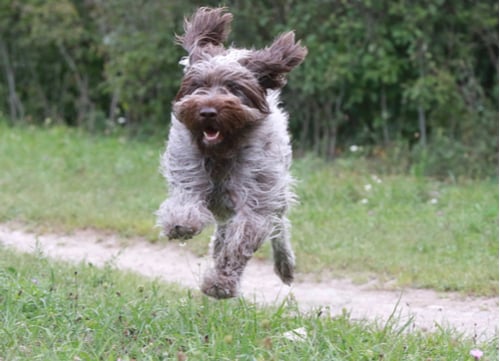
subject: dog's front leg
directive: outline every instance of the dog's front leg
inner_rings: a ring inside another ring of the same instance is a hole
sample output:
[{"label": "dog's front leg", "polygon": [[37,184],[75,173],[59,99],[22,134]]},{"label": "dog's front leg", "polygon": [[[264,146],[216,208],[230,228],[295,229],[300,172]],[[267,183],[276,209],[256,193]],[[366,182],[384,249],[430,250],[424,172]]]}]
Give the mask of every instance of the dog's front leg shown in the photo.
[{"label": "dog's front leg", "polygon": [[[247,263],[254,253],[264,241],[269,234],[269,221],[264,217],[251,211],[237,213],[223,228],[223,232],[216,234],[219,238],[214,245],[213,254],[215,263],[214,267],[206,272],[201,288],[204,293],[212,297],[219,298],[229,298],[238,296],[241,276]],[[220,238],[223,234],[223,239]]]},{"label": "dog's front leg", "polygon": [[224,244],[226,237],[226,224],[217,224],[216,230],[215,231],[211,239],[210,249],[211,251],[212,258],[216,261],[220,253],[224,246]]},{"label": "dog's front leg", "polygon": [[170,239],[180,239],[184,240],[189,239],[201,232],[206,225],[213,221],[211,212],[206,207],[203,202],[186,194],[179,193],[173,194],[163,202],[156,213],[157,217],[157,226],[160,227],[162,234],[166,236]]}]

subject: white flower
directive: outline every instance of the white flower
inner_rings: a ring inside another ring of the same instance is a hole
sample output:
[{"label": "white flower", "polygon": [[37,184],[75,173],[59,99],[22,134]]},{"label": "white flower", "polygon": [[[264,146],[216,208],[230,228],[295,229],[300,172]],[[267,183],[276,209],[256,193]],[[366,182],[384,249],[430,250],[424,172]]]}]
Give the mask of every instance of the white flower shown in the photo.
[{"label": "white flower", "polygon": [[349,148],[350,151],[354,153],[358,151],[360,148],[356,145],[351,145]]},{"label": "white flower", "polygon": [[474,349],[470,351],[470,355],[476,360],[482,359],[481,358],[483,355],[483,351],[482,351],[479,349]]},{"label": "white flower", "polygon": [[382,181],[377,175],[372,175],[371,177],[373,181],[379,184],[383,182]]},{"label": "white flower", "polygon": [[362,199],[361,199],[360,203],[363,204],[368,204],[368,199],[364,198]]},{"label": "white flower", "polygon": [[372,185],[371,184],[368,184],[364,185],[365,192],[366,191],[370,191],[372,189]]},{"label": "white flower", "polygon": [[307,337],[307,332],[305,328],[301,327],[284,333],[283,337],[289,340],[294,342],[301,341],[305,341]]},{"label": "white flower", "polygon": [[434,198],[430,199],[429,203],[433,204],[437,204],[438,203],[438,199]]}]

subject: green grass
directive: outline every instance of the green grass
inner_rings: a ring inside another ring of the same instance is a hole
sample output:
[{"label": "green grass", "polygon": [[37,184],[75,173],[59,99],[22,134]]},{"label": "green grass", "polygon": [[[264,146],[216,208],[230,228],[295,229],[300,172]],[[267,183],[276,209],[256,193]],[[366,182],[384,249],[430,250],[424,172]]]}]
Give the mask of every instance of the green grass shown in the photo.
[{"label": "green grass", "polygon": [[296,174],[302,181],[299,189],[302,205],[295,211],[293,219],[295,247],[299,255],[299,267],[306,272],[324,272],[328,270],[335,275],[354,274],[362,281],[374,276],[385,281],[396,280],[398,285],[411,285],[415,287],[428,287],[444,291],[463,291],[477,294],[498,295],[498,183],[491,181],[475,181],[452,184],[402,175],[373,175],[365,169],[354,168],[356,163],[340,161],[334,166],[302,161],[296,163]]},{"label": "green grass", "polygon": [[[301,316],[292,300],[276,308],[261,308],[241,299],[225,301],[217,301],[137,276],[115,271],[111,264],[102,270],[89,264],[71,265],[49,261],[40,253],[33,255],[20,255],[0,246],[0,360],[80,360],[126,361],[133,360],[340,360],[346,361],[399,360],[472,360],[469,351],[479,347],[485,354],[482,360],[498,360],[498,338],[479,344],[450,330],[442,329],[434,333],[416,331],[408,332],[412,326],[400,324],[396,315],[384,324],[361,323],[350,320],[348,313],[334,318],[318,316],[318,311]],[[301,340],[292,341],[284,337],[285,333],[302,327],[308,335]]]},{"label": "green grass", "polygon": [[0,168],[2,172],[0,176],[0,220],[15,220],[36,225],[65,230],[76,228],[92,227],[98,229],[110,229],[125,234],[150,236],[157,235],[158,231],[153,230],[154,222],[153,213],[167,190],[158,172],[159,159],[164,143],[158,140],[152,144],[136,142],[128,142],[125,138],[115,137],[103,138],[90,136],[85,133],[56,127],[42,130],[38,128],[7,128],[0,124]]},{"label": "green grass", "polygon": [[[321,277],[349,277],[360,282],[375,278],[393,285],[431,288],[446,291],[457,291],[469,294],[493,296],[498,294],[498,180],[445,182],[405,175],[374,174],[362,159],[342,159],[330,165],[313,158],[295,160],[293,171],[299,180],[297,191],[302,203],[292,211],[293,241],[300,272],[312,272]],[[18,221],[41,229],[62,230],[90,227],[118,232],[124,235],[140,235],[156,241],[158,232],[154,227],[154,212],[166,194],[166,187],[158,171],[159,158],[164,146],[161,136],[149,142],[128,141],[119,137],[99,137],[64,128],[9,128],[0,123],[0,221]],[[187,244],[196,253],[207,252],[208,231]],[[256,256],[269,257],[270,251],[268,246]]]}]

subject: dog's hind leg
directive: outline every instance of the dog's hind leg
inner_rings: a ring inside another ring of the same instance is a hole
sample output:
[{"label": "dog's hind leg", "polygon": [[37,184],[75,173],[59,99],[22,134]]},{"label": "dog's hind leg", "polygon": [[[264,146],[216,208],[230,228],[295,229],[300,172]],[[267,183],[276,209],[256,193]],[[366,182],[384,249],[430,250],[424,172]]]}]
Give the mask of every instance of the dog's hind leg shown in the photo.
[{"label": "dog's hind leg", "polygon": [[273,251],[274,265],[274,270],[275,272],[285,284],[289,285],[292,283],[294,276],[293,276],[295,265],[295,258],[290,241],[290,222],[286,217],[282,217],[275,227],[274,231],[271,236],[271,242]]},{"label": "dog's hind leg", "polygon": [[229,221],[224,227],[224,231],[218,234],[223,237],[213,239],[213,252],[215,267],[206,272],[201,288],[204,293],[212,297],[219,298],[228,298],[238,296],[241,276],[247,263],[254,253],[260,246],[270,233],[269,221],[264,217],[251,212],[244,213],[242,212]]}]

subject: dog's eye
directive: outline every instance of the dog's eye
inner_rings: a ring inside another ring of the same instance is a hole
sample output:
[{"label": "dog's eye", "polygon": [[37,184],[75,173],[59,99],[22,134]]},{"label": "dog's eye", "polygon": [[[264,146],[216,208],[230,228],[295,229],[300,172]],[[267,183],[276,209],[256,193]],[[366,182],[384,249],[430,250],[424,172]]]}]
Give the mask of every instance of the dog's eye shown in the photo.
[{"label": "dog's eye", "polygon": [[195,88],[193,92],[192,93],[192,94],[197,95],[207,95],[209,93],[207,89],[205,88]]},{"label": "dog's eye", "polygon": [[242,87],[235,83],[231,82],[227,84],[226,83],[226,88],[234,95],[242,100],[247,100],[247,97]]},{"label": "dog's eye", "polygon": [[190,95],[194,93],[203,86],[204,86],[204,84],[197,80],[191,79],[193,78],[187,77],[189,78],[184,79],[182,83],[181,82],[181,87],[177,95],[176,99],[178,100],[185,96]]},{"label": "dog's eye", "polygon": [[233,92],[239,90],[240,87],[235,83],[231,81],[230,81],[226,83],[225,86],[229,91]]},{"label": "dog's eye", "polygon": [[242,103],[250,107],[256,108],[264,112],[268,112],[267,106],[265,103],[265,94],[261,93],[259,88],[253,88],[250,86],[247,87],[234,82],[229,82],[225,84],[225,88],[229,90],[232,94],[240,99]]}]

